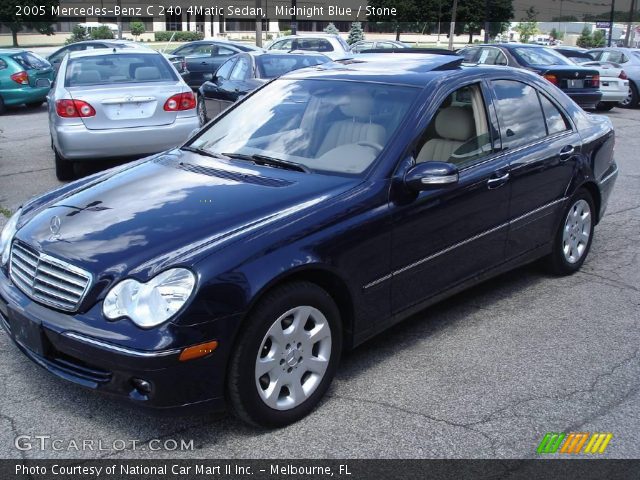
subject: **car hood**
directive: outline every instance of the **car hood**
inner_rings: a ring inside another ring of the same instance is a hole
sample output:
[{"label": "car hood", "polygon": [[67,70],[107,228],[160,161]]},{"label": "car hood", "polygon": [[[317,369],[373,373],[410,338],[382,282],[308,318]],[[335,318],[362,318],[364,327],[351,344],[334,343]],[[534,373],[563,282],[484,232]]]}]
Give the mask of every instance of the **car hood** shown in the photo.
[{"label": "car hood", "polygon": [[202,256],[276,223],[292,219],[354,187],[359,181],[347,177],[303,173],[209,158],[190,152],[175,150],[89,182],[87,186],[62,191],[36,207],[26,206],[25,223],[19,228],[16,238],[48,254],[65,260],[94,274],[98,278],[116,278],[128,274],[136,274],[143,279],[170,265],[193,263]]}]

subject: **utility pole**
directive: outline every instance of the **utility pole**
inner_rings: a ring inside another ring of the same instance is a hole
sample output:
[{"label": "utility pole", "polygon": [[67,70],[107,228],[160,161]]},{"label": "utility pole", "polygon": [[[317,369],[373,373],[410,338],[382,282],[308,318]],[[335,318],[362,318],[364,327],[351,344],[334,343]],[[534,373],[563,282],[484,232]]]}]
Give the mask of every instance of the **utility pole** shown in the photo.
[{"label": "utility pole", "polygon": [[608,42],[607,41],[608,47],[611,47],[612,43],[613,27],[614,22],[615,4],[615,0],[612,0],[611,6],[610,17],[609,21],[610,21],[609,29]]},{"label": "utility pole", "polygon": [[633,19],[636,6],[636,0],[631,0],[631,3],[629,13],[626,30],[625,34],[624,47],[630,47],[630,35],[633,28]]},{"label": "utility pole", "polygon": [[297,0],[291,0],[292,11],[291,22],[291,31],[292,35],[296,35],[297,33],[297,17],[296,12],[297,4]]},{"label": "utility pole", "polygon": [[[122,39],[122,16],[120,15],[117,16],[118,34],[118,39]],[[116,4],[117,4],[118,7],[121,7],[121,0],[117,0]],[[122,8],[118,8],[119,13],[121,9]]]},{"label": "utility pole", "polygon": [[262,17],[259,12],[261,11],[261,0],[256,0],[256,24],[255,28],[256,32],[255,31],[256,37],[256,46],[262,47]]},{"label": "utility pole", "polygon": [[455,31],[455,24],[458,1],[459,0],[453,0],[453,4],[451,13],[451,17],[449,37],[448,48],[449,50],[453,50],[453,43]]},{"label": "utility pole", "polygon": [[490,20],[489,22],[490,14],[490,0],[485,0],[485,17],[484,28],[485,32],[484,37],[484,43],[489,43],[490,39],[489,28],[490,30]]}]

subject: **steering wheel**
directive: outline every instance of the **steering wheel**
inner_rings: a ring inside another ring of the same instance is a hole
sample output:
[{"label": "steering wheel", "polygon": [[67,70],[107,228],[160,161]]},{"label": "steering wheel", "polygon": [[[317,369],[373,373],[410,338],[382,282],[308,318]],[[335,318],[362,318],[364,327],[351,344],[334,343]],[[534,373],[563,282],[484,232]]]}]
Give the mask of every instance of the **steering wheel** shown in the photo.
[{"label": "steering wheel", "polygon": [[360,141],[362,142],[357,142],[357,145],[360,146],[369,147],[374,149],[378,151],[376,152],[379,153],[383,150],[384,147],[378,143],[366,141]]}]

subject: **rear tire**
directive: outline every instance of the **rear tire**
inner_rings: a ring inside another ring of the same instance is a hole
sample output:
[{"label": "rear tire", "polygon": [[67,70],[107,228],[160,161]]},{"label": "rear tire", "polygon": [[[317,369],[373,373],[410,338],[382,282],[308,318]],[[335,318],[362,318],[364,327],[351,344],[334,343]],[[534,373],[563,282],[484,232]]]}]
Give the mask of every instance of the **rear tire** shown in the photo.
[{"label": "rear tire", "polygon": [[227,395],[232,412],[243,421],[257,426],[272,427],[281,427],[297,421],[309,414],[318,403],[328,388],[338,366],[342,348],[342,330],[339,310],[330,295],[317,285],[309,282],[296,282],[280,286],[268,293],[251,312],[239,335],[239,339],[231,356],[227,385]]},{"label": "rear tire", "polygon": [[5,111],[5,105],[3,100],[1,96],[0,97],[0,115],[2,115]]},{"label": "rear tire", "polygon": [[55,163],[55,171],[57,179],[61,181],[67,181],[75,179],[74,166],[73,162],[65,159],[54,149]]},{"label": "rear tire", "polygon": [[601,111],[609,111],[615,107],[619,103],[611,102],[599,102],[596,107],[596,110]]},{"label": "rear tire", "polygon": [[637,87],[630,80],[629,87],[629,94],[627,98],[620,103],[620,106],[624,108],[635,108],[639,104],[640,98]]},{"label": "rear tire", "polygon": [[581,267],[589,253],[594,233],[595,220],[596,212],[591,194],[585,189],[580,189],[570,200],[562,215],[560,224],[554,237],[552,253],[546,259],[547,266],[551,273],[559,276],[570,275],[578,271]]},{"label": "rear tire", "polygon": [[201,127],[205,125],[208,121],[207,113],[206,109],[206,105],[202,95],[198,95],[197,98],[197,112],[200,124]]}]

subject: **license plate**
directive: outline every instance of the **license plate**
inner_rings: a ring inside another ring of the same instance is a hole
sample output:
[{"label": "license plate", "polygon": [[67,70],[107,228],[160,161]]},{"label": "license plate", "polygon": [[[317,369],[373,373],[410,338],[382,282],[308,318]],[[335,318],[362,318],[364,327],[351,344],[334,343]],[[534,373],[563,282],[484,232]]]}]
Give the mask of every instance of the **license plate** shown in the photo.
[{"label": "license plate", "polygon": [[583,88],[584,86],[584,80],[580,79],[577,80],[571,79],[569,80],[568,81],[568,87],[571,88]]},{"label": "license plate", "polygon": [[50,87],[51,85],[51,83],[49,79],[45,78],[40,78],[42,79],[36,79],[35,86],[38,87]]},{"label": "license plate", "polygon": [[34,322],[14,311],[9,310],[9,321],[11,328],[12,334],[17,342],[38,355],[43,356],[45,352],[45,344],[42,330],[40,324]]}]

